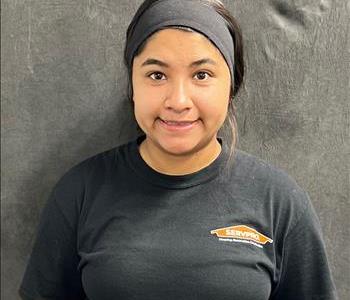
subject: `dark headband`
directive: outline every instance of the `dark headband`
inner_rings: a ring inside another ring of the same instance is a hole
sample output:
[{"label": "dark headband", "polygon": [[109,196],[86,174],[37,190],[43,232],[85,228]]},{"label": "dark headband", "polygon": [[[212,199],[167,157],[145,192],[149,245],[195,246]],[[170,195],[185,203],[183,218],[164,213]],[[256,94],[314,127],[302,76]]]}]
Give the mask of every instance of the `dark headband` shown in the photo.
[{"label": "dark headband", "polygon": [[135,26],[134,30],[126,49],[126,55],[128,64],[131,68],[135,53],[142,42],[148,38],[151,34],[164,27],[179,26],[189,27],[194,30],[205,35],[208,39],[212,41],[222,54],[230,70],[232,86],[234,86],[234,47],[232,37],[223,17],[211,6],[204,2],[196,0],[159,0],[143,13]]}]

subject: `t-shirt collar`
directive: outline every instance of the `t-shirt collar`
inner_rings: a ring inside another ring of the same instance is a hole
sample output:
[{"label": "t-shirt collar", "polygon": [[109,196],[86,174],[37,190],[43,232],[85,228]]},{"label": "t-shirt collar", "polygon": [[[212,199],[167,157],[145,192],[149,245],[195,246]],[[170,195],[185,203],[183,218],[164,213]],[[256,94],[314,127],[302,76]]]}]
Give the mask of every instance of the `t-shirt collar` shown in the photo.
[{"label": "t-shirt collar", "polygon": [[172,189],[180,189],[202,184],[215,178],[219,175],[221,170],[224,166],[229,154],[227,145],[223,141],[222,137],[217,137],[217,140],[221,143],[222,149],[218,157],[207,166],[193,173],[182,175],[170,175],[158,172],[147,164],[142,157],[139,151],[139,146],[146,137],[144,133],[129,143],[127,149],[127,160],[134,171],[146,181],[154,185]]}]

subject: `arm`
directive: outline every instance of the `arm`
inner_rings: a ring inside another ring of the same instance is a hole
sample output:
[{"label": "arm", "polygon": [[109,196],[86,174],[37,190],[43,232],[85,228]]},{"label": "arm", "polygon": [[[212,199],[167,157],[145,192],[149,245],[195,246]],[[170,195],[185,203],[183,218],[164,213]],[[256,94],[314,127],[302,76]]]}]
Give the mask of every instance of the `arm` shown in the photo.
[{"label": "arm", "polygon": [[283,242],[283,251],[281,273],[278,285],[272,295],[271,299],[276,300],[289,300],[287,299],[310,300],[314,299],[323,300],[334,300],[338,299],[328,262],[324,241],[322,235],[321,227],[316,213],[308,196],[306,194],[306,204],[303,212],[299,220],[286,236]]},{"label": "arm", "polygon": [[22,299],[26,300],[49,299],[57,299],[74,300],[85,299],[85,295],[83,289],[81,281],[81,276],[77,268],[79,262],[79,258],[77,254],[77,212],[76,199],[81,187],[75,179],[67,175],[63,178],[52,191],[42,211],[34,245],[18,292]]}]

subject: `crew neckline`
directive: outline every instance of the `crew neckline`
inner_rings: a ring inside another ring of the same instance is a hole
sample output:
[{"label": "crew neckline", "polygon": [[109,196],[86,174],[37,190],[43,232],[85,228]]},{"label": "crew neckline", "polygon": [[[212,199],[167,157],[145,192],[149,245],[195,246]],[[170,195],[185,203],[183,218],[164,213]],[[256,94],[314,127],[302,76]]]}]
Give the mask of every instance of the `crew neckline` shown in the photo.
[{"label": "crew neckline", "polygon": [[227,145],[223,141],[222,137],[217,137],[218,142],[221,144],[221,151],[214,161],[213,161],[207,166],[193,173],[182,175],[171,175],[159,172],[147,164],[142,157],[139,150],[139,146],[146,137],[147,135],[143,134],[132,141],[128,143],[126,152],[127,160],[134,171],[146,181],[154,185],[172,189],[180,189],[202,184],[215,178],[219,175],[220,171],[224,166],[229,154]]}]

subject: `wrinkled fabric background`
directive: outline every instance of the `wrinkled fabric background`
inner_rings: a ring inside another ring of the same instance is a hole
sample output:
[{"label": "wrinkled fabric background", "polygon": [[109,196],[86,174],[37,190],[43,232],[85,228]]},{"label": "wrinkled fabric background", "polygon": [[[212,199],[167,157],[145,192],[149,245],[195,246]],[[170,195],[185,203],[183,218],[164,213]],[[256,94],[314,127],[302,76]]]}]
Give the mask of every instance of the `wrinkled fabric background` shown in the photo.
[{"label": "wrinkled fabric background", "polygon": [[[41,210],[54,184],[70,167],[89,156],[126,142],[138,134],[130,104],[126,99],[126,71],[123,65],[123,51],[126,29],[141,0],[43,0],[39,1],[3,0],[1,4],[1,94],[2,98],[1,159],[1,225],[2,230],[1,245],[2,256],[1,299],[18,300],[17,291],[35,236]],[[340,299],[350,299],[349,184],[349,125],[350,121],[349,98],[349,28],[350,0],[269,0],[262,1],[250,0],[223,1],[237,19],[243,30],[246,62],[246,85],[236,103],[238,111],[239,140],[238,147],[262,158],[286,170],[309,193],[320,219],[330,262]]]}]

